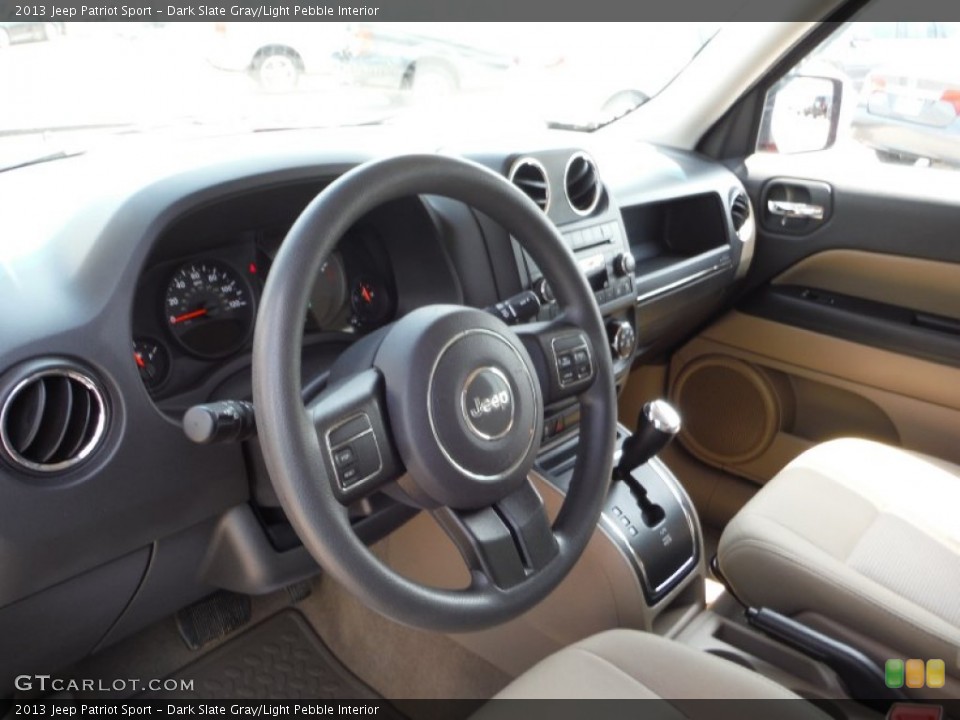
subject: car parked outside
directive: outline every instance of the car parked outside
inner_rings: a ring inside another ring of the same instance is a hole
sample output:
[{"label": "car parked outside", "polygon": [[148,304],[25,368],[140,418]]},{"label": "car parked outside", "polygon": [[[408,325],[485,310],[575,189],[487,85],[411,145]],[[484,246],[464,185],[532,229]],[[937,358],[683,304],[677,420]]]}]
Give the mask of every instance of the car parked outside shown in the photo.
[{"label": "car parked outside", "polygon": [[833,63],[848,76],[857,92],[861,91],[868,75],[877,67],[891,58],[898,58],[926,52],[930,48],[957,37],[960,23],[954,22],[884,22],[864,21],[850,24],[845,30],[827,45],[819,55],[819,59]]},{"label": "car parked outside", "polygon": [[53,40],[60,37],[64,31],[64,23],[56,22],[0,22],[0,49],[14,44],[48,40]]},{"label": "car parked outside", "polygon": [[294,89],[304,74],[334,75],[339,67],[337,56],[344,46],[344,25],[339,23],[283,22],[258,23],[227,22],[215,23],[207,58],[213,66],[223,70],[249,72],[264,90],[271,92],[288,92]]},{"label": "car parked outside", "polygon": [[484,32],[483,23],[361,23],[350,26],[349,39],[341,54],[346,74],[352,85],[406,91],[425,96],[446,95],[454,92],[488,89],[502,86],[507,72],[517,65],[517,57],[503,46],[498,33]]},{"label": "car parked outside", "polygon": [[900,162],[923,162],[937,164],[960,165],[960,38],[927,52],[900,55],[896,61],[879,67],[868,76],[863,94],[852,123],[852,134],[855,139],[873,149],[881,160]]}]

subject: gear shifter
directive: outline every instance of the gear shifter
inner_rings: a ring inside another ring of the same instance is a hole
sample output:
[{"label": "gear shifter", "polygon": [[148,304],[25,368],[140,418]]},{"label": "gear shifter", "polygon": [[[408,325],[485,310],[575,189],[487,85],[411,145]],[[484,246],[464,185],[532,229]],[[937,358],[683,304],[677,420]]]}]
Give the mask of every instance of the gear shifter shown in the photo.
[{"label": "gear shifter", "polygon": [[633,470],[642,465],[665,448],[673,439],[681,428],[681,419],[676,409],[664,400],[658,399],[645,404],[639,415],[635,432],[623,442],[620,460],[615,470],[615,477],[628,477]]},{"label": "gear shifter", "polygon": [[654,527],[664,520],[665,514],[663,508],[650,500],[643,485],[631,475],[634,470],[647,462],[669,444],[680,430],[682,420],[675,408],[664,400],[658,399],[645,404],[639,416],[635,433],[623,441],[621,458],[614,471],[614,479],[623,481],[629,488],[640,508],[643,522],[647,527]]}]

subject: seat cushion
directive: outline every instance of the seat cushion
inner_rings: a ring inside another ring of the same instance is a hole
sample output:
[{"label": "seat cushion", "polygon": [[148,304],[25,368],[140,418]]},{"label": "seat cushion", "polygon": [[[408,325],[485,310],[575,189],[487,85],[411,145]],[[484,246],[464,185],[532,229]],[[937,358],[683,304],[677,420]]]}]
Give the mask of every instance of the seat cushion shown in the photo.
[{"label": "seat cushion", "polygon": [[960,678],[960,466],[866,440],[842,439],[820,444],[800,455],[772,479],[727,525],[718,548],[719,567],[742,600],[752,606],[769,607],[785,614],[818,616],[899,653],[901,658],[944,659],[948,675]]},{"label": "seat cushion", "polygon": [[[798,700],[797,696],[763,676],[731,662],[661,637],[632,630],[617,629],[604,632],[570,646],[545,659],[507,686],[495,699],[622,699],[669,700],[662,713],[648,713],[652,717],[693,717],[715,718],[726,715],[717,703],[695,702],[704,699]],[[826,720],[825,716],[807,702],[780,703],[776,707],[779,720],[790,718],[815,718]],[[486,718],[499,717],[516,705],[499,706],[493,704],[477,715]],[[742,717],[743,704],[729,707],[730,717]],[[525,717],[529,717],[529,708],[524,707]]]}]

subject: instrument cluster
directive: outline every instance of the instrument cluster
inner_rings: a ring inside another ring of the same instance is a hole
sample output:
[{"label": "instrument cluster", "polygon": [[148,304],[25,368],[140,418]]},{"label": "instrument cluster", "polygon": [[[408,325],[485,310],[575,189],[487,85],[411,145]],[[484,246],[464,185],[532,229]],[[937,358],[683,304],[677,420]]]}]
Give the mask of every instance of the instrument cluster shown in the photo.
[{"label": "instrument cluster", "polygon": [[[182,393],[215,369],[249,355],[259,302],[270,268],[286,231],[252,231],[220,247],[208,249],[197,255],[166,260],[153,265],[143,274],[134,315],[133,358],[145,387],[155,399]],[[392,320],[397,310],[396,293],[392,275],[376,236],[360,233],[346,236],[321,267],[304,312],[304,335],[366,333]]]}]

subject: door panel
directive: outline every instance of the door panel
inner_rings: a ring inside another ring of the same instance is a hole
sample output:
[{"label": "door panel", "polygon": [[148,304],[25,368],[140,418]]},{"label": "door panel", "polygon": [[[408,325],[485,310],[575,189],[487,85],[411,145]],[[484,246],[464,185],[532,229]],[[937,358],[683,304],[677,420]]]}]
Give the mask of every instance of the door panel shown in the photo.
[{"label": "door panel", "polygon": [[854,296],[887,304],[900,305],[931,314],[960,317],[960,263],[932,261],[896,255],[887,255],[854,250],[829,250],[812,256],[791,267],[772,281],[773,285],[805,286],[838,293],[848,293]]},{"label": "door panel", "polygon": [[[762,485],[807,446],[839,436],[867,437],[960,463],[960,240],[955,231],[960,225],[960,173],[902,168],[868,177],[812,156],[801,158],[769,156],[744,162],[742,175],[759,217],[755,262],[738,308],[719,319],[672,356],[669,375],[670,393],[688,422],[681,439],[685,449],[702,462]],[[785,232],[773,216],[764,220],[770,188],[797,187],[830,187],[828,217],[799,233],[796,223]],[[934,179],[939,187],[933,192],[922,190]]]},{"label": "door panel", "polygon": [[[718,427],[743,428],[758,421],[745,402],[721,403],[685,394],[677,382],[696,361],[714,362],[734,359],[768,379],[772,397],[775,430],[770,438],[757,436],[754,458],[732,463],[721,453],[714,458],[704,454],[696,438],[680,435],[685,448],[702,461],[759,483],[764,483],[800,452],[816,443],[840,436],[866,437],[960,463],[958,432],[960,425],[960,370],[733,311],[711,326],[672,357],[670,372],[671,394],[695,434],[699,417],[706,416]],[[763,393],[765,389],[758,385],[752,392]],[[707,438],[708,447],[716,446]]]}]

